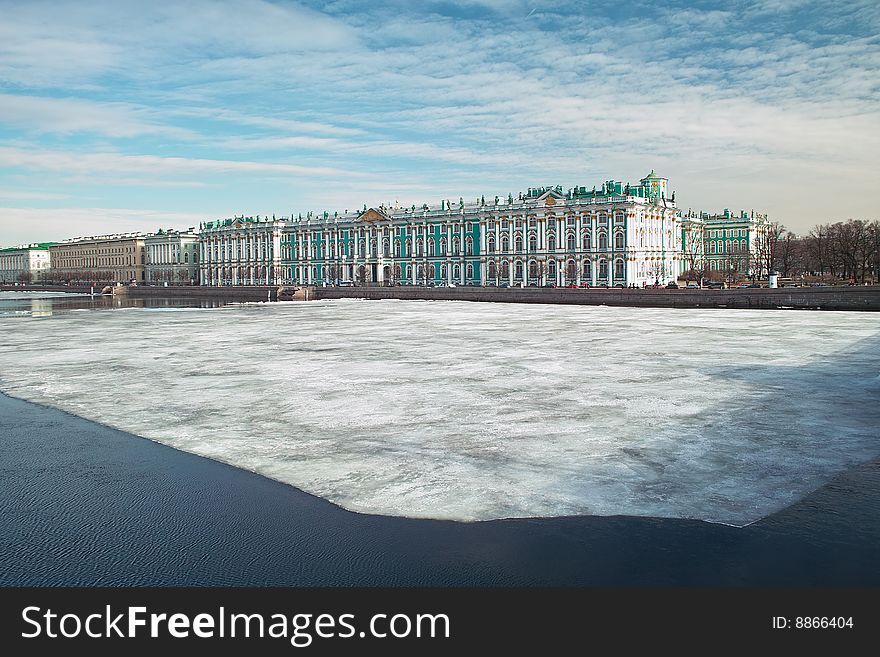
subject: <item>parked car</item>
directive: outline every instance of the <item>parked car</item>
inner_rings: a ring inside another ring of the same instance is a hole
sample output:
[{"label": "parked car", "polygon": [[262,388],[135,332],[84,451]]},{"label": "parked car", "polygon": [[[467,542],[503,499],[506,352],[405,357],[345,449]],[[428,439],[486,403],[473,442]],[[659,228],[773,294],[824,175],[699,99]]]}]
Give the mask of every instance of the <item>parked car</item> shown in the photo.
[{"label": "parked car", "polygon": [[590,288],[590,284],[585,282],[583,282],[578,286],[583,289],[588,289]]},{"label": "parked car", "polygon": [[600,283],[595,287],[607,289],[609,288],[609,285],[606,283]]},{"label": "parked car", "polygon": [[700,285],[695,282],[690,282],[686,284],[686,289],[700,289]]},{"label": "parked car", "polygon": [[679,289],[679,288],[678,284],[674,281],[669,281],[666,286],[666,289]]},{"label": "parked car", "polygon": [[724,283],[720,281],[710,281],[703,284],[708,289],[724,289]]},{"label": "parked car", "polygon": [[502,282],[501,284],[500,282],[499,288],[509,288],[509,283],[507,282]]},{"label": "parked car", "polygon": [[548,288],[555,288],[558,286],[554,283],[550,282],[546,283],[541,287]]},{"label": "parked car", "polygon": [[574,283],[572,283],[567,285],[564,287],[571,289],[577,289],[578,287],[578,285]]}]

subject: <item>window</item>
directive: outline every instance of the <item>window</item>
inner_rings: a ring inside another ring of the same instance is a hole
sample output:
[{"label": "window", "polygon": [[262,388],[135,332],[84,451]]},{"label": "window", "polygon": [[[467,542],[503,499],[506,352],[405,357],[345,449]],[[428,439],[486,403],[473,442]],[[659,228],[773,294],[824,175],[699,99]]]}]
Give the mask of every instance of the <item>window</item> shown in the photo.
[{"label": "window", "polygon": [[591,277],[591,261],[586,259],[583,263],[582,272],[582,277],[588,279]]},{"label": "window", "polygon": [[459,280],[461,275],[461,269],[459,264],[455,264],[453,268],[453,276],[454,280]]},{"label": "window", "polygon": [[505,236],[502,236],[501,244],[501,248],[502,252],[507,253],[510,249],[510,245],[509,238],[507,235],[503,235]]},{"label": "window", "polygon": [[549,232],[547,239],[547,245],[548,251],[556,251],[556,241],[555,234]]},{"label": "window", "polygon": [[576,241],[574,233],[569,233],[567,237],[567,251],[574,251],[576,248]]},{"label": "window", "polygon": [[617,232],[615,235],[615,239],[614,248],[621,251],[624,247],[624,234],[621,232]]},{"label": "window", "polygon": [[495,240],[494,236],[489,236],[487,242],[487,249],[489,253],[494,253],[495,251]]},{"label": "window", "polygon": [[614,278],[619,280],[625,278],[624,267],[624,262],[621,258],[615,261],[614,274]]},{"label": "window", "polygon": [[529,277],[535,280],[538,276],[537,262],[533,260],[529,262]]},{"label": "window", "polygon": [[555,260],[549,260],[547,264],[548,273],[549,277],[554,278],[556,277],[556,273],[557,269],[556,262]]},{"label": "window", "polygon": [[466,278],[469,279],[473,279],[474,277],[474,267],[472,263],[468,263],[466,267]]},{"label": "window", "polygon": [[496,265],[494,261],[490,261],[488,264],[488,278],[493,279],[497,277]]},{"label": "window", "polygon": [[535,235],[530,235],[529,240],[529,252],[533,253],[537,251],[537,239]]},{"label": "window", "polygon": [[515,242],[515,246],[516,252],[521,253],[523,249],[523,242],[522,237],[518,236],[517,235]]},{"label": "window", "polygon": [[440,247],[440,251],[439,255],[443,256],[447,255],[447,245],[446,238],[442,236],[439,243]]},{"label": "window", "polygon": [[395,256],[396,257],[401,257],[401,245],[399,241],[395,240],[394,246]]},{"label": "window", "polygon": [[608,272],[608,264],[606,260],[601,260],[599,264],[599,278],[607,278]]},{"label": "window", "polygon": [[599,243],[598,248],[601,250],[607,250],[608,246],[608,241],[607,234],[603,232],[599,234],[599,239],[598,237]]},{"label": "window", "polygon": [[521,261],[517,261],[515,267],[515,276],[518,280],[523,278],[523,264]]},{"label": "window", "polygon": [[465,245],[466,251],[466,255],[472,255],[473,253],[473,238],[469,236],[466,239]]},{"label": "window", "polygon": [[590,247],[591,237],[589,232],[584,232],[582,236],[582,250],[590,250],[591,246]]}]

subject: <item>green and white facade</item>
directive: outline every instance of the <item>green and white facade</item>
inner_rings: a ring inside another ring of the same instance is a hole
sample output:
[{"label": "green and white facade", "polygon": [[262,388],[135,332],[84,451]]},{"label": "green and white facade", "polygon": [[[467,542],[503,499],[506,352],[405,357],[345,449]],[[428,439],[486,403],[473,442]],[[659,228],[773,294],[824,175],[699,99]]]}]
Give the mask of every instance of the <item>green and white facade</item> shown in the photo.
[{"label": "green and white facade", "polygon": [[238,217],[205,223],[201,227],[200,277],[202,285],[293,284],[335,284],[346,280],[366,284],[435,285],[521,285],[537,284],[642,285],[676,276],[681,269],[681,231],[674,196],[668,197],[668,181],[652,172],[634,185],[609,180],[598,188],[575,187],[565,192],[561,186],[530,189],[516,197],[480,199],[472,203],[443,201],[437,207],[367,208],[355,213],[283,218]]},{"label": "green and white facade", "polygon": [[746,276],[752,274],[769,225],[767,214],[742,211],[737,215],[725,208],[722,213],[715,214],[690,212],[681,216],[683,258],[682,263],[682,272],[695,269],[709,273],[716,272],[726,275],[739,274]]},{"label": "green and white facade", "polygon": [[0,282],[5,283],[19,282],[25,275],[29,275],[30,280],[25,282],[37,282],[42,280],[44,276],[51,268],[51,260],[49,248],[53,243],[35,243],[16,247],[0,249]]}]

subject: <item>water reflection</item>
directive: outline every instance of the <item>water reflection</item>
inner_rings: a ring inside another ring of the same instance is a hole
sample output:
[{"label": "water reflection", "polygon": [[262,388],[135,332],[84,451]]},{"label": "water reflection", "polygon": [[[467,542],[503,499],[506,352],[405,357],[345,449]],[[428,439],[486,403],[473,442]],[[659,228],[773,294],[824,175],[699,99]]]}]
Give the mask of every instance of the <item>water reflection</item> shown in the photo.
[{"label": "water reflection", "polygon": [[0,292],[0,316],[12,316],[49,317],[54,314],[85,310],[100,310],[134,308],[159,309],[188,308],[218,308],[234,301],[232,299],[202,298],[131,298],[123,296],[97,295],[73,295],[33,298],[24,298],[20,296],[5,299]]}]

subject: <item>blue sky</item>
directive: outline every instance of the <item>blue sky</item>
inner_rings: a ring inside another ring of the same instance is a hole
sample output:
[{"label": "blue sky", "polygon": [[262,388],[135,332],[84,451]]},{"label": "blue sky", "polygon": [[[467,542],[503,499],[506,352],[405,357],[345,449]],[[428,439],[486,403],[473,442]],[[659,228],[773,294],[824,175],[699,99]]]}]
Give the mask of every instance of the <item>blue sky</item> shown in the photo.
[{"label": "blue sky", "polygon": [[759,209],[800,233],[821,221],[878,217],[875,177],[880,170],[880,6],[875,2],[832,3],[803,0],[638,3],[495,0],[293,2],[254,0],[187,0],[175,2],[0,2],[0,245],[120,231],[197,226],[199,221],[238,214],[269,214],[346,209],[382,203],[439,204],[440,199],[500,195],[549,184],[592,186],[610,178],[633,183],[653,169],[668,177],[680,207],[700,209]]}]

